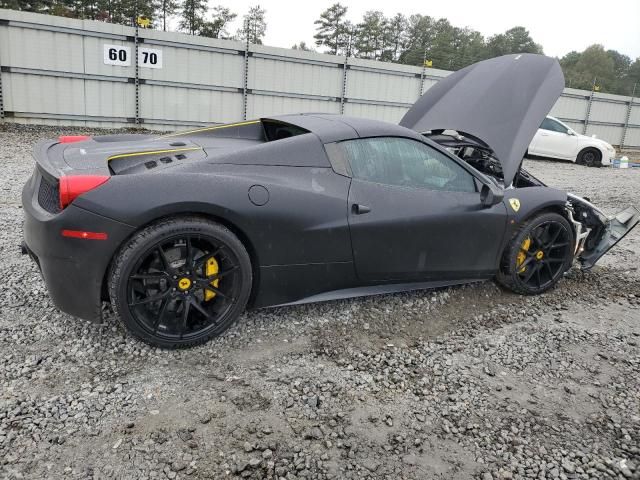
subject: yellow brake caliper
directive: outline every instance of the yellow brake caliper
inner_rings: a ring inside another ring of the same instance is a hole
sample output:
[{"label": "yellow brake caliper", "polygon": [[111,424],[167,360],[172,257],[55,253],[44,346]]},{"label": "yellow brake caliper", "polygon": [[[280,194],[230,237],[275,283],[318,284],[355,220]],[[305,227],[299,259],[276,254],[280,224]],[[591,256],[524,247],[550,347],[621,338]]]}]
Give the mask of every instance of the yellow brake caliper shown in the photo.
[{"label": "yellow brake caliper", "polygon": [[[205,275],[208,277],[217,274],[219,271],[219,265],[214,257],[210,257],[206,262]],[[212,299],[216,296],[216,293],[210,290],[206,289],[204,291],[204,300],[208,301]],[[219,279],[211,281],[211,285],[216,288],[219,286]]]},{"label": "yellow brake caliper", "polygon": [[518,273],[522,273],[526,270],[526,266],[520,267],[524,262],[526,258],[526,254],[531,246],[531,240],[528,236],[521,245],[521,248],[516,258],[516,265]]}]

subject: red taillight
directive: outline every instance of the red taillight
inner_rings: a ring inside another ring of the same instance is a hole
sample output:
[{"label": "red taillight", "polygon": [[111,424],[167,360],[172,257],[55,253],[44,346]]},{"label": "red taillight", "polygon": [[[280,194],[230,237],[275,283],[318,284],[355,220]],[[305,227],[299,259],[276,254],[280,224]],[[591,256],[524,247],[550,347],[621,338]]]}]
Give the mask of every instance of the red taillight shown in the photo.
[{"label": "red taillight", "polygon": [[100,186],[109,180],[110,176],[86,175],[80,175],[76,176],[64,176],[60,177],[59,186],[59,194],[60,206],[63,210],[68,205],[76,198],[81,195]]},{"label": "red taillight", "polygon": [[88,139],[91,137],[84,135],[77,135],[73,136],[59,136],[59,143],[73,143],[83,141]]},{"label": "red taillight", "polygon": [[65,237],[72,238],[84,239],[95,240],[106,240],[108,237],[107,233],[101,232],[93,232],[73,230],[68,230],[66,229],[61,231],[61,235]]}]

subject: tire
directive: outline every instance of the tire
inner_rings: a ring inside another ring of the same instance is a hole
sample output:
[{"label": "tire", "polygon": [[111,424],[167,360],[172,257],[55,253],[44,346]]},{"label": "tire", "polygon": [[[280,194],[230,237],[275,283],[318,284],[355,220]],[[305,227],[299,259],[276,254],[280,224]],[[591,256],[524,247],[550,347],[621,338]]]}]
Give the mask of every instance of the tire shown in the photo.
[{"label": "tire", "polygon": [[117,317],[129,332],[150,345],[165,348],[181,348],[203,343],[225,331],[244,312],[250,295],[253,275],[250,258],[242,242],[226,227],[199,217],[190,216],[164,219],[139,231],[116,254],[109,273],[108,287],[112,306]]},{"label": "tire", "polygon": [[564,217],[556,213],[548,212],[539,214],[527,221],[518,229],[505,249],[502,259],[500,269],[496,277],[497,283],[516,293],[526,295],[533,295],[542,293],[552,288],[572,265],[574,248],[574,235],[572,227]]},{"label": "tire", "polygon": [[599,168],[602,167],[602,153],[596,148],[586,148],[580,151],[576,158],[576,163],[580,165]]}]

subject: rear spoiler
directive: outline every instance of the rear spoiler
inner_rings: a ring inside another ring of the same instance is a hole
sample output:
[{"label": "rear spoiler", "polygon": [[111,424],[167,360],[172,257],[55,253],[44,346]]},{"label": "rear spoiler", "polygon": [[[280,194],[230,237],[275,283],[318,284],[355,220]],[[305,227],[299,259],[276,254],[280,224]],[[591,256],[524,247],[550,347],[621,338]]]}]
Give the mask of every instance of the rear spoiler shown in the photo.
[{"label": "rear spoiler", "polygon": [[57,181],[64,173],[62,168],[65,164],[63,154],[65,146],[58,141],[48,140],[42,140],[35,145],[33,150],[32,155],[42,175],[52,182]]}]

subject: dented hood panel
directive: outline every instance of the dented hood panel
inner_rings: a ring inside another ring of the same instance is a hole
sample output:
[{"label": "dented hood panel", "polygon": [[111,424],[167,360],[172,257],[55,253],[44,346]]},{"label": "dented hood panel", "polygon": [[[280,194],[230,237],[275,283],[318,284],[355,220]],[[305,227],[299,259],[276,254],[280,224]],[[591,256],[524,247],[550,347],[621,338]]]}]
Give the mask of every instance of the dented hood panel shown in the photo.
[{"label": "dented hood panel", "polygon": [[515,54],[495,58],[477,63],[455,72],[441,80],[427,91],[402,118],[400,125],[422,133],[430,130],[447,129],[469,134],[482,140],[490,147],[502,165],[505,186],[510,186],[520,166],[524,155],[539,126],[564,89],[564,77],[557,59],[535,54]]}]

